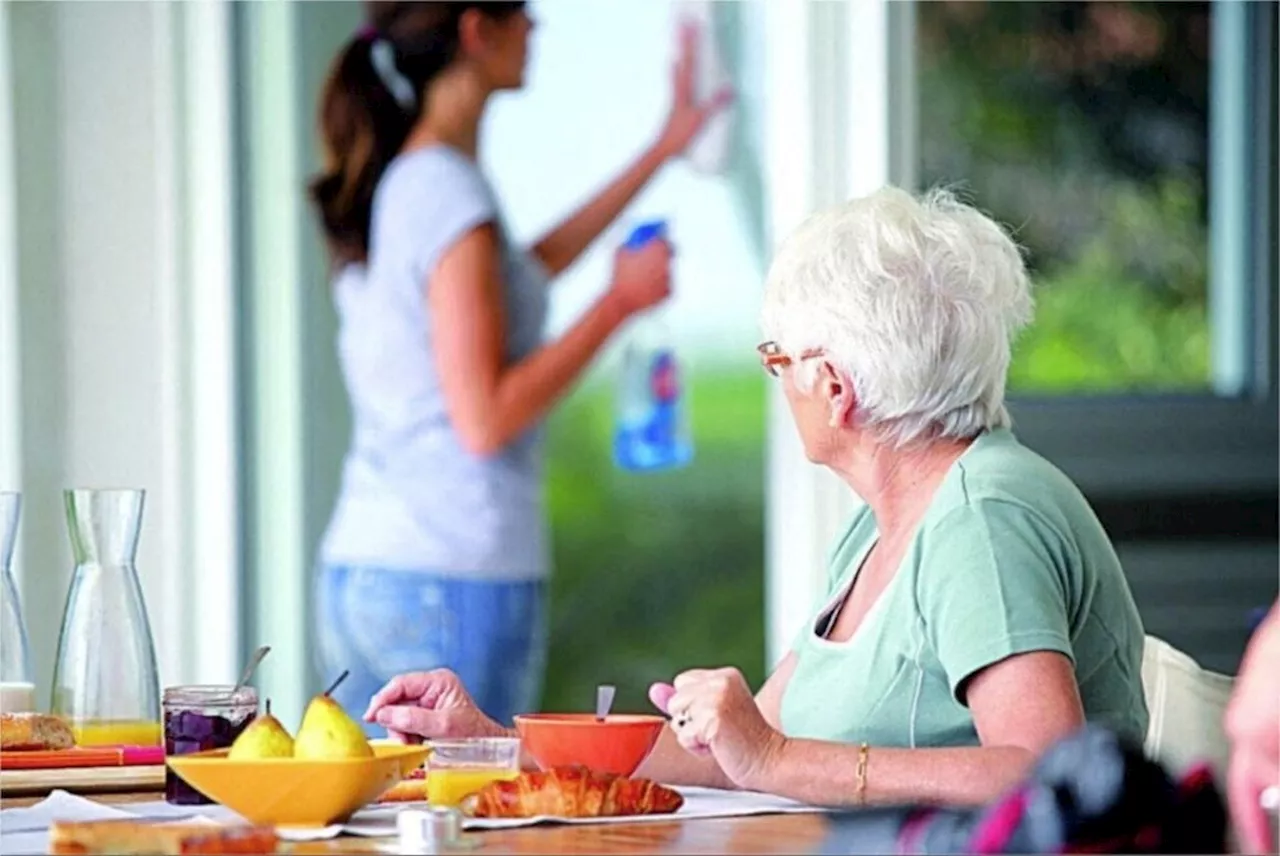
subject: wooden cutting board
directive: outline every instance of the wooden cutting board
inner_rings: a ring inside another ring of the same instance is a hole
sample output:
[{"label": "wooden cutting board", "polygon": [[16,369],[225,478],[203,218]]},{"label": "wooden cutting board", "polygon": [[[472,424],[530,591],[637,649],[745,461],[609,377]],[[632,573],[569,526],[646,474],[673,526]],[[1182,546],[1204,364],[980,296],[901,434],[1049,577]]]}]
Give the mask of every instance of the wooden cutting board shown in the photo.
[{"label": "wooden cutting board", "polygon": [[43,795],[58,789],[76,793],[93,793],[148,790],[163,791],[165,766],[126,766],[20,770],[0,769],[0,794],[6,797]]}]

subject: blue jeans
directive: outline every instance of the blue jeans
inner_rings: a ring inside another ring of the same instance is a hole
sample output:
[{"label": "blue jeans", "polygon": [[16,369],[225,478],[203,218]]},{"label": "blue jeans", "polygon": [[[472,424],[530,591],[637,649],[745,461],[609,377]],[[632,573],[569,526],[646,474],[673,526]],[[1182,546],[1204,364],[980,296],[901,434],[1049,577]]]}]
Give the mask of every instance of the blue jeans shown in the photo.
[{"label": "blue jeans", "polygon": [[[330,681],[347,669],[351,672],[333,696],[355,718],[362,716],[372,695],[399,673],[447,668],[457,673],[480,708],[493,719],[510,726],[514,714],[534,711],[541,689],[546,650],[545,583],[541,581],[481,581],[423,572],[361,567],[322,566],[315,583],[315,621],[317,664],[322,680]],[[382,727],[365,724],[369,736],[382,736]]]}]

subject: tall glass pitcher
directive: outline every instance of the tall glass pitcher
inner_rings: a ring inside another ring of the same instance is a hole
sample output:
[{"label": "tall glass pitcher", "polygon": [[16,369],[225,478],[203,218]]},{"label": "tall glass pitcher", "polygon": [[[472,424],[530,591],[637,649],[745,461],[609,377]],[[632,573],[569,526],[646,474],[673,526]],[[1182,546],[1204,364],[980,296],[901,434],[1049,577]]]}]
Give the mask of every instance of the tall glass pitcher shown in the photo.
[{"label": "tall glass pitcher", "polygon": [[153,641],[135,562],[144,497],[142,490],[71,490],[64,493],[68,525],[76,564],[66,603],[53,679],[52,712],[68,718],[80,745],[159,745],[161,741],[159,683]]},{"label": "tall glass pitcher", "polygon": [[27,635],[16,584],[12,571],[12,560],[16,540],[22,495],[11,492],[0,492],[0,591],[0,712],[14,713],[34,711],[34,685],[30,664]]}]

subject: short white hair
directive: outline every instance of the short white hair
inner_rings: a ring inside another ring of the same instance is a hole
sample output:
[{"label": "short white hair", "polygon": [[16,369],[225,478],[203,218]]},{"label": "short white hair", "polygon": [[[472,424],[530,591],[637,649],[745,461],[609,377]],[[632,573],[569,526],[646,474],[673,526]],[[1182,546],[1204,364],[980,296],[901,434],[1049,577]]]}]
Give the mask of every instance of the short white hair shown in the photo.
[{"label": "short white hair", "polygon": [[856,420],[881,441],[898,446],[933,438],[970,438],[988,429],[1010,425],[1004,398],[1012,341],[1034,315],[1029,279],[1020,249],[1000,224],[941,189],[919,197],[889,186],[873,194],[814,214],[783,242],[776,254],[766,281],[761,320],[765,336],[793,359],[795,384],[811,391],[821,359],[797,360],[804,351],[821,348],[825,360],[851,380],[857,403]]}]

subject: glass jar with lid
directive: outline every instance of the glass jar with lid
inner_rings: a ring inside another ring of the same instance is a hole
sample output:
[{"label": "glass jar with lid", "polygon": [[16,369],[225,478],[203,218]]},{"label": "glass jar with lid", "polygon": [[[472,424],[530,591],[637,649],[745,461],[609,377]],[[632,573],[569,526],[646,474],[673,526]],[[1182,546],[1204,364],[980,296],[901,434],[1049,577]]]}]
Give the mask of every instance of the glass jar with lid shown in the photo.
[{"label": "glass jar with lid", "polygon": [[[258,714],[258,695],[255,688],[247,686],[236,688],[230,685],[194,685],[167,688],[163,696],[163,728],[166,755],[180,755],[228,748]],[[170,769],[166,769],[165,795],[168,802],[179,805],[197,805],[210,803],[208,799],[191,787]]]}]

